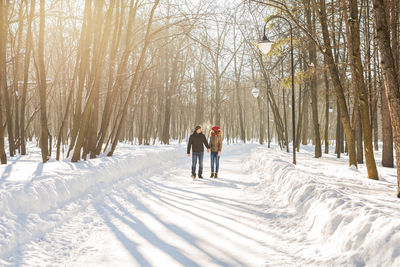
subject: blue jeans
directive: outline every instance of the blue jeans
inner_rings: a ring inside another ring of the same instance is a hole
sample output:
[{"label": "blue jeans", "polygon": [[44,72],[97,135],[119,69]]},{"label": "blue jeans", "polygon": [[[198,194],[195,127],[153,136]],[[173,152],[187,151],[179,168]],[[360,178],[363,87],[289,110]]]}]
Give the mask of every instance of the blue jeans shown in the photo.
[{"label": "blue jeans", "polygon": [[218,156],[218,152],[211,152],[211,172],[214,172],[214,164],[216,165],[215,172],[218,173],[219,169],[219,164],[220,156]]},{"label": "blue jeans", "polygon": [[195,175],[196,173],[197,158],[199,161],[199,170],[198,175],[201,176],[202,174],[203,168],[203,164],[204,152],[193,152],[192,155],[192,175]]}]

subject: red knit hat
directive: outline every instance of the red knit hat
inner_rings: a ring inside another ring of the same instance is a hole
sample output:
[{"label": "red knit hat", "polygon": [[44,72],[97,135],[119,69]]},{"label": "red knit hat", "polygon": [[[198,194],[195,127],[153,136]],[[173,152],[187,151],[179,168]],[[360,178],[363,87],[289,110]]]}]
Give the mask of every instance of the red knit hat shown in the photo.
[{"label": "red knit hat", "polygon": [[213,129],[212,130],[216,132],[218,132],[220,130],[220,126],[215,126],[211,128]]}]

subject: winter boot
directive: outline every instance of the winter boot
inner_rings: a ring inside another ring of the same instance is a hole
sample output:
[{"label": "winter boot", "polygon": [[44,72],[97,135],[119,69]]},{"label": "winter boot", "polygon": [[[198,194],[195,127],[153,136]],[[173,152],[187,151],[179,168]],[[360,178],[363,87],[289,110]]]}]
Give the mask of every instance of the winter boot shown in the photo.
[{"label": "winter boot", "polygon": [[214,173],[214,178],[218,178],[218,173]]},{"label": "winter boot", "polygon": [[214,173],[212,172],[210,176],[210,178],[214,178]]},{"label": "winter boot", "polygon": [[198,175],[198,178],[203,179],[203,176],[202,175]]},{"label": "winter boot", "polygon": [[193,174],[192,173],[191,178],[195,179],[197,177],[195,176],[197,175]]}]

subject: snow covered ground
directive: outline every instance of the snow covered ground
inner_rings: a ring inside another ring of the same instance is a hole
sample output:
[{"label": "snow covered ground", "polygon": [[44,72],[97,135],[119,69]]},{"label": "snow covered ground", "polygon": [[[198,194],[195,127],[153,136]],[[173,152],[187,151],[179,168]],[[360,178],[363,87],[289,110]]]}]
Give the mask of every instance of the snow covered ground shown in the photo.
[{"label": "snow covered ground", "polygon": [[[41,164],[38,150],[29,155],[12,159],[9,165],[0,167],[0,266],[222,266],[302,266],[307,265],[400,266],[400,202],[396,197],[396,170],[379,167],[381,181],[367,180],[364,165],[359,170],[348,168],[346,159],[337,159],[332,155],[326,155],[321,159],[313,159],[311,147],[306,147],[298,155],[298,166],[291,165],[291,155],[274,148],[249,144],[225,145],[221,161],[220,179],[194,180],[190,178],[190,159],[185,155],[185,145],[140,147],[120,144],[114,157],[105,157],[76,164],[65,161]],[[205,156],[205,175],[209,175],[209,156]]]}]

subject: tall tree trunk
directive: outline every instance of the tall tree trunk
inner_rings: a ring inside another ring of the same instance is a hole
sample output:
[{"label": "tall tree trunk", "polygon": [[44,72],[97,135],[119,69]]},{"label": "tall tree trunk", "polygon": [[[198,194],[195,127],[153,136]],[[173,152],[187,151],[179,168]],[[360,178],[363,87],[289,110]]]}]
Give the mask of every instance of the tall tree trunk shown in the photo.
[{"label": "tall tree trunk", "polygon": [[[376,80],[372,78],[371,61],[371,46],[373,46],[373,51],[375,56],[375,41],[373,39],[371,43],[370,24],[370,2],[366,0],[366,5],[363,12],[364,20],[364,30],[366,53],[366,63],[365,61],[366,68],[366,72],[368,84],[368,88],[370,103],[370,110],[371,124],[373,136],[374,150],[378,151],[379,147],[378,146],[378,130],[377,109],[377,104],[378,100],[377,96],[376,83],[373,81]],[[376,77],[375,59],[374,55],[374,60],[373,64],[374,68],[374,77]]]},{"label": "tall tree trunk", "polygon": [[[243,51],[240,64],[237,63],[237,59],[238,58],[234,57],[234,64],[235,84],[235,88],[236,96],[238,103],[239,126],[240,130],[240,134],[241,140],[245,143],[246,143],[246,139],[244,121],[243,117],[244,117],[243,107],[241,95],[240,93],[241,89],[240,83],[241,77],[242,67],[243,69],[244,49]],[[236,51],[236,43],[234,43],[234,48]]]},{"label": "tall tree trunk", "polygon": [[139,121],[138,120],[139,125],[138,130],[138,144],[141,145],[143,144],[143,137],[144,113],[144,97],[141,97],[140,104]]},{"label": "tall tree trunk", "polygon": [[306,145],[308,144],[308,140],[309,122],[309,93],[311,89],[310,88],[310,83],[308,80],[305,84],[305,90],[303,98],[303,112],[302,110],[303,116],[302,136],[302,145]]},{"label": "tall tree trunk", "polygon": [[49,155],[48,146],[47,109],[46,100],[47,96],[46,83],[46,76],[44,58],[44,41],[45,19],[45,0],[40,0],[40,16],[39,39],[38,49],[39,65],[39,87],[40,109],[40,129],[41,127],[40,136],[40,144],[43,164],[48,161],[48,153]]},{"label": "tall tree trunk", "polygon": [[30,8],[28,13],[28,5],[27,10],[28,17],[26,39],[25,49],[24,70],[23,85],[21,99],[20,123],[20,134],[21,154],[26,156],[25,125],[25,113],[26,105],[27,91],[29,75],[29,69],[31,57],[32,49],[32,23],[35,10],[35,0],[31,0]]},{"label": "tall tree trunk", "polygon": [[[170,137],[171,119],[172,112],[171,111],[172,107],[171,107],[176,88],[177,86],[178,64],[182,42],[178,45],[177,51],[174,57],[173,63],[172,70],[170,75],[167,75],[166,88],[166,98],[164,114],[163,139],[162,137],[162,139],[164,144],[169,144]],[[169,61],[167,57],[166,64],[169,64]],[[167,81],[170,79],[170,82]]]},{"label": "tall tree trunk", "polygon": [[282,90],[283,106],[284,124],[285,141],[286,151],[289,152],[289,144],[288,129],[287,116],[286,99],[286,95],[285,90],[282,86]]},{"label": "tall tree trunk", "polygon": [[[302,89],[302,85],[299,85],[299,98],[298,111],[299,109],[298,116],[298,121],[296,129],[296,148],[298,153],[300,149],[301,136],[303,121],[303,112],[302,112],[304,105],[303,101],[304,91],[306,91]],[[304,70],[304,66],[302,67],[299,68],[303,70]],[[303,92],[303,96],[302,94]]]},{"label": "tall tree trunk", "polygon": [[0,3],[0,88],[0,145],[0,158],[1,164],[7,164],[7,158],[4,145],[4,136],[3,119],[3,115],[2,108],[4,96],[2,92],[4,92],[4,87],[7,87],[6,72],[6,54],[7,32],[7,20],[6,13],[5,8],[6,10],[5,4],[3,0],[1,0]]},{"label": "tall tree trunk", "polygon": [[[169,42],[165,45],[164,58],[164,80],[165,100],[164,113],[163,111],[164,116],[162,132],[162,142],[165,144],[169,144],[170,137],[171,117],[171,105],[173,93],[173,85],[171,76],[174,77],[178,74],[172,69],[170,73],[170,63],[172,60],[171,54],[172,55],[171,51],[174,50],[170,47]],[[169,25],[170,21],[170,6],[168,3],[167,8],[167,15],[166,24]],[[174,67],[177,63],[178,57],[174,57]],[[169,28],[165,31],[168,37],[170,33]]]},{"label": "tall tree trunk", "polygon": [[309,116],[308,112],[309,108],[310,94],[310,82],[308,81],[307,80],[304,84],[304,89],[302,111],[303,115],[302,124],[303,124],[301,128],[302,129],[302,133],[301,138],[302,139],[301,144],[305,146],[306,145],[308,144],[308,132],[309,126],[308,128],[309,119],[308,121]]},{"label": "tall tree trunk", "polygon": [[329,112],[330,108],[329,101],[329,83],[328,76],[326,70],[324,70],[324,74],[325,92],[325,121],[324,136],[324,140],[325,146],[324,153],[327,154],[329,153]]},{"label": "tall tree trunk", "polygon": [[377,57],[378,51],[376,50],[376,46],[375,41],[373,41],[374,51],[374,57],[373,69],[374,67],[373,79],[370,92],[371,92],[371,114],[373,123],[374,139],[374,148],[377,152],[379,148],[378,145],[379,144],[378,137],[378,128],[379,130],[378,123],[378,101],[379,97],[378,97],[381,87],[378,91],[377,79],[379,70],[377,66]]},{"label": "tall tree trunk", "polygon": [[[5,82],[3,87],[2,85],[3,93],[3,97],[5,105],[5,110],[7,125],[7,129],[9,145],[9,150],[10,156],[14,156],[15,154],[15,147],[13,129],[12,113],[11,108],[11,101],[8,90],[7,81],[7,76],[5,76]],[[5,45],[4,52],[6,57],[7,50],[6,47],[7,40],[8,20],[8,7],[9,1],[5,1],[7,2],[3,5],[3,14],[5,22],[4,25],[5,29],[4,27],[5,32],[3,33]],[[6,69],[6,65],[5,68],[4,75],[6,75]]]},{"label": "tall tree trunk", "polygon": [[397,67],[394,57],[390,42],[390,35],[387,18],[386,19],[385,5],[383,0],[373,0],[373,5],[374,17],[376,28],[376,37],[381,57],[382,69],[385,91],[388,101],[389,110],[392,123],[393,137],[396,154],[397,175],[398,183],[398,197],[400,197],[400,84]]},{"label": "tall tree trunk", "polygon": [[361,117],[362,131],[364,139],[364,149],[368,178],[378,180],[379,178],[374,155],[373,148],[372,128],[371,126],[369,109],[368,94],[364,79],[360,47],[361,47],[359,22],[358,7],[357,0],[350,0],[350,14],[351,20],[348,20],[347,15],[347,10],[344,8],[345,21],[349,30],[348,40],[350,56],[350,65],[352,72],[352,77],[355,81],[354,84],[357,92],[357,96],[359,103],[359,108]]},{"label": "tall tree trunk", "polygon": [[381,86],[381,106],[382,128],[382,141],[383,145],[382,150],[382,165],[385,167],[393,167],[394,165],[393,148],[393,137],[391,119],[388,104],[387,96],[386,94],[383,86]]},{"label": "tall tree trunk", "polygon": [[217,76],[215,80],[215,103],[214,107],[215,117],[215,123],[216,125],[220,125],[221,123],[221,115],[220,111],[221,107],[220,108],[221,102],[221,79],[219,75],[219,70],[217,70]]},{"label": "tall tree trunk", "polygon": [[200,65],[199,68],[199,69],[195,71],[195,79],[194,84],[196,92],[196,103],[195,105],[196,109],[195,116],[195,125],[200,125],[203,121],[203,102],[202,83],[202,70]]},{"label": "tall tree trunk", "polygon": [[342,138],[341,140],[342,134],[342,127],[340,119],[340,107],[338,103],[337,104],[337,111],[336,128],[336,140],[335,153],[337,154],[337,158],[339,158],[341,157],[342,149]]},{"label": "tall tree trunk", "polygon": [[[316,71],[317,65],[317,61],[316,46],[314,42],[310,42],[308,49],[309,57],[311,62],[313,66],[311,79],[310,83],[311,87],[311,100],[312,116],[314,139],[315,149],[314,154],[315,158],[319,158],[322,156],[321,147],[320,128],[319,130],[318,106],[317,83]],[[306,10],[307,24],[310,31],[315,35],[315,12],[311,12],[311,7],[310,9],[308,4]]]},{"label": "tall tree trunk", "polygon": [[18,17],[18,23],[17,46],[15,54],[13,65],[14,65],[13,90],[15,112],[14,121],[15,131],[14,129],[15,135],[15,149],[18,149],[19,153],[21,152],[20,132],[19,121],[19,110],[20,112],[19,105],[19,86],[20,72],[19,72],[21,65],[21,53],[22,35],[24,24],[23,8],[24,4],[21,2],[19,6]]},{"label": "tall tree trunk", "polygon": [[358,95],[356,91],[356,99],[354,100],[353,115],[352,119],[355,136],[356,147],[357,159],[358,164],[362,164],[364,159],[363,154],[363,142],[362,125],[360,111],[359,106]]}]

